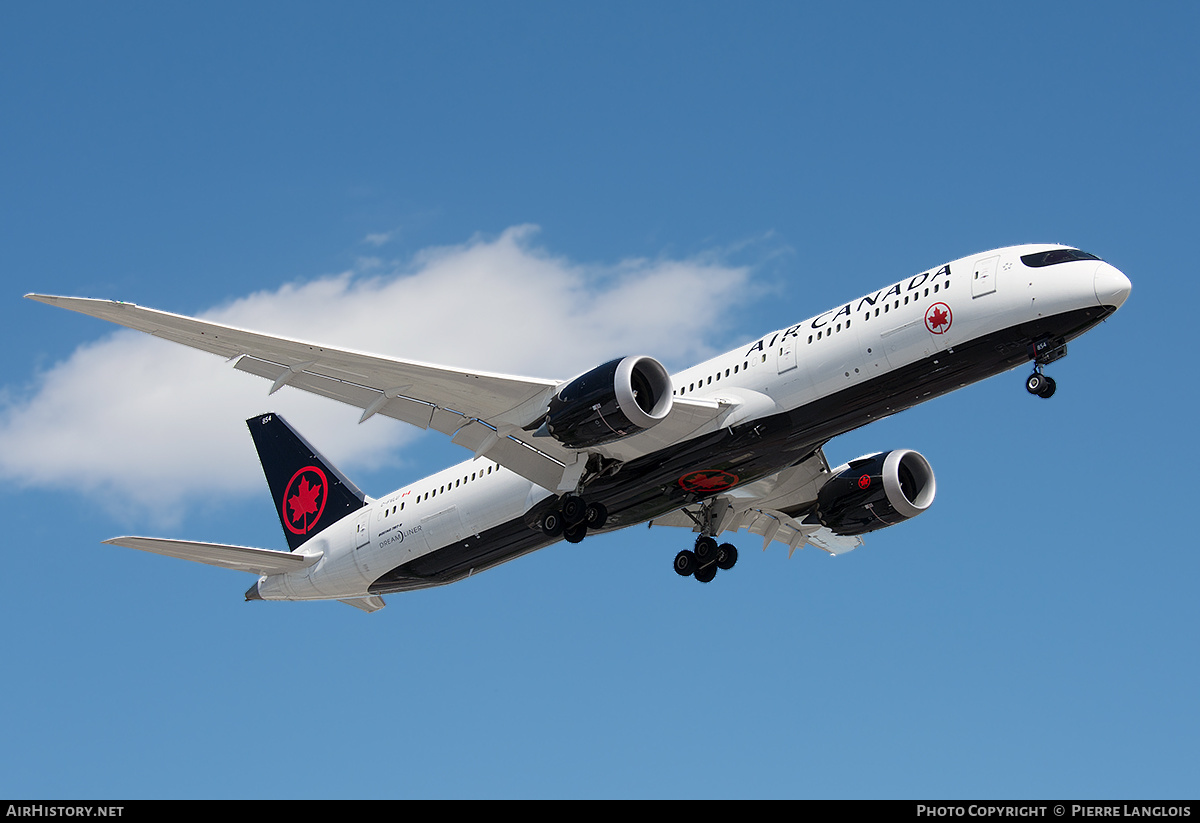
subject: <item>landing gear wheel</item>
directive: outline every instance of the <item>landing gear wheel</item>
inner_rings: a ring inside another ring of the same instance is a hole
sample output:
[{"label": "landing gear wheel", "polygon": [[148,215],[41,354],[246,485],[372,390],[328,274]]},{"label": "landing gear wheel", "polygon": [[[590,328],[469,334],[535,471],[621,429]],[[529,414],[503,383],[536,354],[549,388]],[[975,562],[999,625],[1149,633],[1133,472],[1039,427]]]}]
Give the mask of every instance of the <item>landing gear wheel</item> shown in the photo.
[{"label": "landing gear wheel", "polygon": [[675,571],[680,575],[685,577],[690,576],[694,573],[697,567],[697,563],[695,555],[691,550],[683,550],[678,553],[675,559],[674,564]]},{"label": "landing gear wheel", "polygon": [[1053,378],[1047,376],[1039,370],[1029,376],[1026,381],[1026,388],[1029,393],[1036,395],[1046,400],[1055,393],[1056,388],[1056,384]]},{"label": "landing gear wheel", "polygon": [[573,544],[582,542],[587,532],[587,525],[584,523],[579,523],[574,525],[565,527],[563,532],[563,536],[566,541]]},{"label": "landing gear wheel", "polygon": [[561,508],[564,521],[569,527],[580,523],[585,519],[587,506],[583,499],[575,495],[568,495],[561,500]]},{"label": "landing gear wheel", "polygon": [[736,548],[733,544],[727,543],[719,545],[718,552],[718,558],[715,565],[722,570],[729,570],[737,563],[738,553]]},{"label": "landing gear wheel", "polygon": [[697,569],[694,575],[695,579],[702,583],[707,583],[712,581],[715,577],[717,572],[717,567],[715,563],[704,568]]},{"label": "landing gear wheel", "polygon": [[550,537],[556,537],[563,533],[564,525],[562,516],[560,512],[556,510],[552,510],[544,515],[542,519],[541,528],[544,534]]},{"label": "landing gear wheel", "polygon": [[694,552],[699,565],[705,567],[716,562],[719,554],[719,549],[716,540],[708,536],[703,535],[698,537],[695,543]]},{"label": "landing gear wheel", "polygon": [[588,504],[586,508],[584,521],[589,529],[596,530],[601,529],[604,525],[607,519],[607,509],[603,504],[597,503]]}]

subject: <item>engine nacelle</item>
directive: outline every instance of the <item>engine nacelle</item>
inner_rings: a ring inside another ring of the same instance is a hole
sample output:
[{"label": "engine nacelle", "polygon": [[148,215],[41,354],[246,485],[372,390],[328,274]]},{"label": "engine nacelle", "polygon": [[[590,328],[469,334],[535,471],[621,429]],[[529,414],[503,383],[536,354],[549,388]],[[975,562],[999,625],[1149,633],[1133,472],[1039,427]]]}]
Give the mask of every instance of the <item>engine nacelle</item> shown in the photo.
[{"label": "engine nacelle", "polygon": [[841,535],[859,535],[907,520],[925,511],[933,501],[936,489],[934,473],[928,461],[916,451],[901,449],[859,458],[834,475],[823,485],[818,494],[817,513],[822,524]]},{"label": "engine nacelle", "polygon": [[571,448],[585,448],[606,444],[650,428],[666,418],[672,408],[672,384],[666,368],[654,358],[643,356],[628,356],[602,365],[574,379],[561,388],[551,400],[545,424],[547,432],[558,441]]}]

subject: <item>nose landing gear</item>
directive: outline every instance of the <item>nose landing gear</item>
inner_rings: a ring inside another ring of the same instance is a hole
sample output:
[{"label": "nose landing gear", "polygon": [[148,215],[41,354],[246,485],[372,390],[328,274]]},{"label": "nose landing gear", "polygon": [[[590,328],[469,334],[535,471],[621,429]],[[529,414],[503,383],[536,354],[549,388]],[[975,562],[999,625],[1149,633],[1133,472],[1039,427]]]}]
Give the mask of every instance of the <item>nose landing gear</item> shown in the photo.
[{"label": "nose landing gear", "polygon": [[1040,365],[1035,368],[1034,373],[1029,376],[1026,381],[1026,388],[1029,393],[1047,399],[1055,393],[1056,389],[1056,384],[1053,378],[1043,374]]},{"label": "nose landing gear", "polygon": [[1029,345],[1029,357],[1034,360],[1034,372],[1026,379],[1026,388],[1029,393],[1047,399],[1055,393],[1056,385],[1054,379],[1043,374],[1043,367],[1048,364],[1064,357],[1067,352],[1067,345],[1065,340],[1061,338],[1040,338]]}]

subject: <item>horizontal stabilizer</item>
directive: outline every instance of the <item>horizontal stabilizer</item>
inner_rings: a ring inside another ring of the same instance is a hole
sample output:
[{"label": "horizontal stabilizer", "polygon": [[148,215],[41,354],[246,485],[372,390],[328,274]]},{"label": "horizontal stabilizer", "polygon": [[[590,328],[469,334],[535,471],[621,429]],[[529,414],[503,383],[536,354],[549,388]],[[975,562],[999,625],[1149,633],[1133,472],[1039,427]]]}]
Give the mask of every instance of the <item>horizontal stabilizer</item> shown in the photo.
[{"label": "horizontal stabilizer", "polygon": [[105,543],[198,562],[214,566],[263,575],[281,574],[300,570],[316,563],[323,553],[303,554],[231,545],[135,536],[122,536],[103,541]]}]

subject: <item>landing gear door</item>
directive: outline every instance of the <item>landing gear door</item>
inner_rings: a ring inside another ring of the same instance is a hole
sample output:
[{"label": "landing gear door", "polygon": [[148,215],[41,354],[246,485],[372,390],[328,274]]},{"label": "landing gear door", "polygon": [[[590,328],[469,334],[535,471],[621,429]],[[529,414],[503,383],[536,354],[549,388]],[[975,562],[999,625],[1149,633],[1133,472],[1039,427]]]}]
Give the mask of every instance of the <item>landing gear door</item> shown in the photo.
[{"label": "landing gear door", "polygon": [[972,297],[976,298],[996,292],[996,272],[1000,257],[994,256],[976,261],[972,278]]}]

